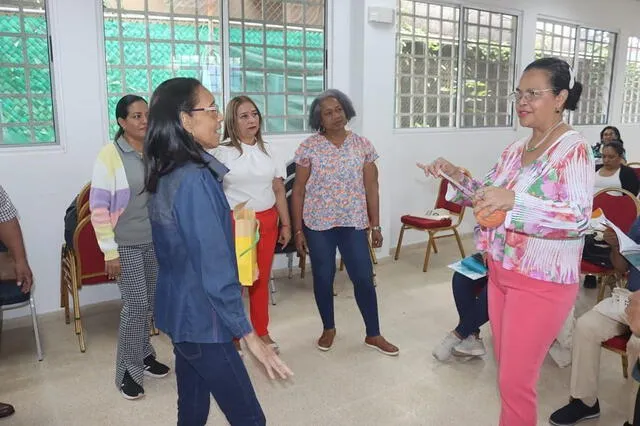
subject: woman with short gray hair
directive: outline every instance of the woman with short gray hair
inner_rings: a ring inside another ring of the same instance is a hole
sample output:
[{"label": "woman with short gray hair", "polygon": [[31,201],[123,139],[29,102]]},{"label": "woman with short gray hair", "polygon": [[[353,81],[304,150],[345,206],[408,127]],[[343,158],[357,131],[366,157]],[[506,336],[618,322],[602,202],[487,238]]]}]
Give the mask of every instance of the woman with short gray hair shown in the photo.
[{"label": "woman with short gray hair", "polygon": [[368,232],[370,230],[373,248],[382,247],[382,237],[379,218],[378,172],[375,162],[378,156],[371,142],[347,129],[347,124],[356,114],[350,98],[338,90],[330,89],[318,96],[310,105],[309,126],[317,132],[301,143],[295,154],[296,173],[291,202],[295,244],[299,253],[309,252],[312,265],[315,299],[322,319],[324,331],[317,342],[317,349],[324,351],[331,349],[336,333],[334,318],[333,285],[336,269],[336,249],[339,249],[349,276],[354,285],[355,298],[366,325],[365,345],[391,356],[398,355],[399,349],[387,341],[380,333],[376,292],[373,280],[373,272],[368,244]]}]

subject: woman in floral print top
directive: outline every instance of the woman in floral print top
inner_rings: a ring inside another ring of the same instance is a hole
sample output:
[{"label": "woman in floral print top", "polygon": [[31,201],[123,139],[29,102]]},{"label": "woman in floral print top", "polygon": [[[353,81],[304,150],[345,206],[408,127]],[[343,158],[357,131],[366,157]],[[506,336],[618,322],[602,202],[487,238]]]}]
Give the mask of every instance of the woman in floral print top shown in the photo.
[{"label": "woman in floral print top", "polygon": [[380,334],[376,292],[373,280],[373,273],[368,244],[368,229],[370,229],[373,247],[380,247],[383,243],[379,221],[378,171],[374,162],[378,157],[374,147],[368,140],[346,129],[347,122],[356,115],[349,97],[337,90],[327,90],[311,103],[309,121],[310,127],[318,132],[302,142],[295,155],[296,173],[291,202],[295,244],[300,253],[308,251],[312,264],[315,298],[322,320],[324,330],[317,343],[317,348],[323,351],[331,349],[336,332],[334,318],[333,285],[336,266],[336,249],[339,248],[349,276],[354,285],[355,297],[366,326],[365,344],[387,355],[396,356],[400,351]]},{"label": "woman in floral print top", "polygon": [[591,215],[594,178],[594,161],[592,152],[585,138],[562,121],[564,109],[575,110],[582,90],[582,85],[576,81],[573,71],[565,61],[553,58],[544,58],[533,62],[525,70],[513,95],[520,124],[533,130],[530,136],[507,147],[498,162],[482,182],[464,176],[457,167],[441,158],[428,166],[422,166],[427,174],[438,176],[441,171],[460,183],[473,197],[460,194],[455,198],[473,206],[476,213],[488,215],[498,210],[507,212],[505,222],[494,229],[482,228],[477,236],[478,248],[488,253],[489,273],[488,301],[502,404],[499,426],[533,426],[537,424],[536,383],[545,354],[558,333],[575,301],[578,289],[580,261],[584,235]]}]

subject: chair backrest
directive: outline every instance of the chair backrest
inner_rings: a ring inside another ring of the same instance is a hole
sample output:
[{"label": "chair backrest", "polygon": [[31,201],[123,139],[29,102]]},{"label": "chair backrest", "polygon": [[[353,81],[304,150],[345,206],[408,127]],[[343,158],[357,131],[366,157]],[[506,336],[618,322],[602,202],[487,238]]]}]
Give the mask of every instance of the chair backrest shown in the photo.
[{"label": "chair backrest", "polygon": [[76,199],[76,211],[79,213],[84,205],[88,204],[90,195],[90,189],[91,183],[89,182],[84,185],[78,194],[77,198]]},{"label": "chair backrest", "polygon": [[633,223],[640,214],[640,201],[631,193],[623,189],[617,188],[606,188],[597,192],[594,197],[593,204],[593,210],[600,208],[604,213],[605,216],[625,233],[628,233]]},{"label": "chair backrest", "polygon": [[87,285],[103,283],[113,281],[108,278],[105,272],[105,267],[104,256],[98,245],[94,229],[90,221],[90,217],[88,216],[79,221],[74,234],[74,243],[73,250],[75,257],[77,276],[78,282],[82,285]]},{"label": "chair backrest", "polygon": [[627,166],[632,168],[638,179],[640,180],[640,162],[630,162],[632,163],[628,163]]},{"label": "chair backrest", "polygon": [[[452,215],[458,216],[458,225],[463,219],[465,210],[465,206],[447,200],[446,195],[450,184],[447,179],[442,178],[440,182],[438,194],[435,205],[435,209],[445,209],[449,211]],[[470,172],[466,169],[462,169],[462,171],[466,176],[470,176]]]},{"label": "chair backrest", "polygon": [[287,163],[286,168],[286,173],[287,175],[284,181],[284,183],[287,199],[289,199],[292,191],[294,181],[295,179],[296,163],[292,160]]}]

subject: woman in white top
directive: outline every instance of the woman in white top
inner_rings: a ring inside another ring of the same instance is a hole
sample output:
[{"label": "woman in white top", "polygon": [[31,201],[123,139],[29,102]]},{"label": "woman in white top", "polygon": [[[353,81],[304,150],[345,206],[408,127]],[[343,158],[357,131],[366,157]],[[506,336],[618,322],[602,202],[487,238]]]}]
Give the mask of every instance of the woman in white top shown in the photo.
[{"label": "woman in white top", "polygon": [[[260,238],[257,249],[259,277],[249,289],[250,301],[250,317],[256,333],[277,351],[278,347],[268,334],[269,281],[276,241],[285,247],[291,239],[290,219],[283,180],[286,176],[286,170],[283,164],[274,157],[268,145],[263,141],[261,133],[262,116],[253,100],[245,96],[239,96],[232,99],[227,106],[224,122],[224,142],[213,152],[214,156],[231,171],[224,176],[223,187],[229,204],[232,209],[239,203],[247,202],[246,207],[255,210],[257,219],[260,223]],[[236,346],[240,352],[240,343],[236,340]]]},{"label": "woman in white top", "polygon": [[617,141],[606,144],[602,150],[603,165],[596,167],[596,171],[594,193],[606,188],[622,188],[637,196],[640,184],[638,178],[633,169],[623,164],[625,155],[625,150],[622,144]]}]

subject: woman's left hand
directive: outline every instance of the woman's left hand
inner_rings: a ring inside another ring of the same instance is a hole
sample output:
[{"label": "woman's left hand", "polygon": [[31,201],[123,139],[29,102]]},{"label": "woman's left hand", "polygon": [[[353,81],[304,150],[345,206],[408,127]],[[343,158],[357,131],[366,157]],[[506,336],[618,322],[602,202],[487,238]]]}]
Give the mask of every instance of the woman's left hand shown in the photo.
[{"label": "woman's left hand", "polygon": [[287,226],[283,226],[280,231],[278,242],[282,247],[286,247],[290,241],[291,239],[291,228]]},{"label": "woman's left hand", "polygon": [[383,239],[382,234],[380,230],[372,230],[371,232],[371,236],[372,248],[378,248],[382,247]]},{"label": "woman's left hand", "polygon": [[513,209],[515,200],[515,193],[514,191],[498,187],[488,186],[490,187],[484,187],[475,192],[473,201],[474,211],[477,212],[484,210],[487,215],[488,215],[498,210],[509,211]]}]

